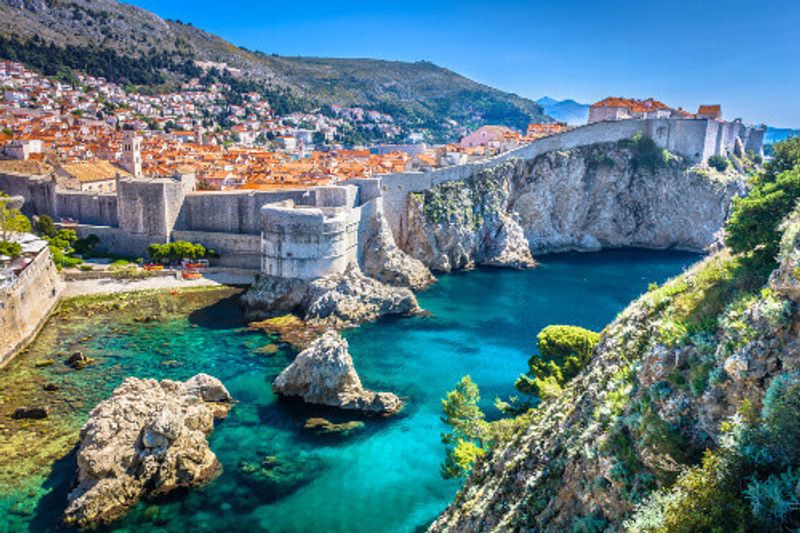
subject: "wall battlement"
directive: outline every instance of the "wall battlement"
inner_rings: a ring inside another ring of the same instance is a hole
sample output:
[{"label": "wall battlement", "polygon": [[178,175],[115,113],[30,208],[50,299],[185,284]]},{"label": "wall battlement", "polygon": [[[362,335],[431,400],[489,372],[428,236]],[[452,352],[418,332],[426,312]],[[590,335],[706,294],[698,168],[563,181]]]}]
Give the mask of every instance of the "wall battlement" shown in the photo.
[{"label": "wall battlement", "polygon": [[369,179],[360,185],[349,185],[315,188],[315,202],[313,206],[295,204],[291,199],[262,206],[261,272],[269,275],[310,280],[331,274],[342,273],[358,262],[359,231],[362,205],[358,204],[360,188],[369,186]]},{"label": "wall battlement", "polygon": [[148,244],[180,239],[194,240],[220,252],[226,266],[257,268],[280,275],[308,278],[340,271],[355,261],[360,222],[379,201],[394,234],[399,235],[405,224],[407,194],[411,192],[420,192],[445,182],[464,179],[511,159],[533,160],[544,153],[567,150],[591,144],[617,142],[639,133],[653,139],[657,145],[688,158],[693,163],[705,163],[711,155],[725,155],[739,147],[761,154],[764,129],[746,127],[740,122],[720,122],[710,119],[646,119],[598,122],[539,139],[529,144],[491,158],[425,172],[408,172],[349,180],[337,186],[295,190],[257,191],[194,192],[194,175],[154,179],[119,179],[116,195],[61,190],[49,176],[27,176],[0,174],[0,190],[25,197],[25,214],[48,214],[57,221],[68,218],[79,221],[77,230],[80,237],[94,233],[100,237],[100,250],[142,257]]}]

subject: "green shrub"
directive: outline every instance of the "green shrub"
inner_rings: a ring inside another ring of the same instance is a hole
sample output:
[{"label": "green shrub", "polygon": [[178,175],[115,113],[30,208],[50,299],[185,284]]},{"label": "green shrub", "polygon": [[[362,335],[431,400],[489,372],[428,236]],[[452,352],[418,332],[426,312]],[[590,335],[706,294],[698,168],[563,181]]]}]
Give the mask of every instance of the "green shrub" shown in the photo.
[{"label": "green shrub", "polygon": [[575,326],[557,325],[545,327],[537,336],[537,342],[539,354],[531,357],[528,362],[529,370],[527,374],[522,374],[515,383],[515,387],[522,393],[531,395],[544,399],[558,395],[563,385],[577,375],[588,363],[600,337],[599,333]]},{"label": "green shrub", "polygon": [[93,234],[91,234],[83,238],[77,240],[73,244],[73,248],[75,253],[80,255],[85,258],[89,258],[100,241],[99,237]]},{"label": "green shrub", "polygon": [[193,243],[186,241],[173,241],[175,242],[161,244],[159,243],[154,243],[148,246],[147,251],[148,255],[154,260],[159,261],[169,261],[173,262],[185,259],[201,259],[206,257],[214,251],[207,250],[203,245]]},{"label": "green shrub", "polygon": [[631,139],[623,143],[632,149],[632,163],[635,170],[644,169],[654,172],[660,168],[666,165],[669,159],[669,153],[665,150],[659,147],[652,138],[644,136],[641,132],[637,132]]},{"label": "green shrub", "polygon": [[22,252],[22,248],[20,243],[16,242],[4,241],[0,241],[0,255],[5,255],[10,257],[15,258],[20,256]]},{"label": "green shrub", "polygon": [[751,505],[752,514],[759,523],[766,526],[777,528],[786,521],[790,513],[800,508],[800,500],[797,493],[797,487],[800,482],[800,472],[795,469],[790,469],[783,473],[769,476],[766,480],[762,481],[755,480],[751,481],[745,490],[745,494]]},{"label": "green shrub", "polygon": [[730,163],[728,159],[720,155],[715,155],[708,157],[708,165],[713,168],[720,172],[725,172],[727,169]]},{"label": "green shrub", "polygon": [[55,237],[57,233],[57,229],[52,218],[46,215],[38,216],[38,219],[35,225],[35,230],[40,236],[49,237]]}]

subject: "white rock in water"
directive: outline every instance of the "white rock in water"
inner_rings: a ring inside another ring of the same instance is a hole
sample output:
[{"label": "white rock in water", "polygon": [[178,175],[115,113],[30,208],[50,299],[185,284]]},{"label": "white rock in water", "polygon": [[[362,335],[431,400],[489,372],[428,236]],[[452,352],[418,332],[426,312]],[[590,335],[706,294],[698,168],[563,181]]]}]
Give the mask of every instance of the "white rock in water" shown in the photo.
[{"label": "white rock in water", "polygon": [[219,380],[206,374],[199,374],[184,383],[166,380],[127,378],[114,392],[110,398],[96,405],[80,433],[81,442],[78,452],[78,484],[69,495],[69,504],[63,518],[68,525],[88,527],[111,522],[121,516],[142,497],[167,493],[177,488],[197,485],[216,477],[221,466],[208,445],[206,436],[214,429],[214,416],[224,416],[232,405],[233,399]]},{"label": "white rock in water", "polygon": [[285,396],[297,396],[309,403],[325,405],[348,409],[390,414],[398,411],[402,406],[400,399],[393,393],[383,392],[377,393],[364,389],[349,354],[347,341],[334,331],[329,330],[298,355],[292,363],[274,381],[272,385],[274,393]]}]

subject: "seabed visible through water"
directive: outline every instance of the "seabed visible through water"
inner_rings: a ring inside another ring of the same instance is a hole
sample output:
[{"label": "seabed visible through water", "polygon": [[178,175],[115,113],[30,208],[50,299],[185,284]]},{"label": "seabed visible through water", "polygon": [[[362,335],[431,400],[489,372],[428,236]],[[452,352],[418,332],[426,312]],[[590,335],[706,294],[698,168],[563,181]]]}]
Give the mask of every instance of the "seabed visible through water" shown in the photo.
[{"label": "seabed visible through water", "polygon": [[[425,528],[456,494],[459,483],[441,479],[438,468],[442,458],[440,400],[463,375],[470,374],[481,390],[483,407],[490,418],[500,416],[493,406],[495,398],[514,394],[513,384],[535,347],[535,334],[546,325],[560,323],[600,330],[652,282],[662,283],[698,259],[696,254],[671,251],[619,250],[585,254],[558,254],[540,257],[538,268],[527,271],[484,269],[442,276],[437,284],[419,295],[420,303],[432,316],[384,320],[345,332],[357,370],[368,389],[392,391],[406,399],[406,408],[393,418],[371,418],[279,400],[271,393],[270,382],[294,357],[295,351],[274,338],[248,328],[238,308],[238,289],[224,289],[88,298],[68,303],[53,317],[30,348],[0,373],[0,531],[57,531],[75,471],[74,449],[78,432],[92,406],[107,397],[126,376],[184,379],[202,371],[220,378],[238,402],[210,437],[211,447],[223,465],[223,475],[205,487],[139,505],[110,529],[117,531],[214,531],[265,530],[273,532],[334,531],[358,532],[413,531]],[[363,421],[347,433],[322,434],[302,428],[309,417],[323,417],[335,423]],[[51,417],[37,421],[16,421],[9,418],[16,406],[49,404]],[[82,351],[96,362],[78,372],[63,363],[74,351]],[[57,391],[43,391],[47,383],[57,385]]]}]

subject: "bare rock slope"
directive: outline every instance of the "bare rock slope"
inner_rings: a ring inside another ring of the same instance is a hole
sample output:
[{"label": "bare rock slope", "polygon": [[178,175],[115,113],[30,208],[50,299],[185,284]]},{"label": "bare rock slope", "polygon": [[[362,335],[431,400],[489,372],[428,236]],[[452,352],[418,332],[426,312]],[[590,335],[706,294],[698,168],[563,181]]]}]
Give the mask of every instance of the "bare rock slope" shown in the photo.
[{"label": "bare rock slope", "polygon": [[525,266],[532,264],[531,254],[572,250],[588,251],[608,247],[676,248],[703,251],[717,240],[716,235],[727,217],[732,198],[744,191],[744,177],[691,166],[679,156],[653,150],[647,154],[641,144],[631,140],[546,153],[532,160],[510,160],[463,181],[446,182],[424,192],[410,195],[407,208],[408,222],[398,238],[401,248],[434,270],[448,271],[474,265]]}]

